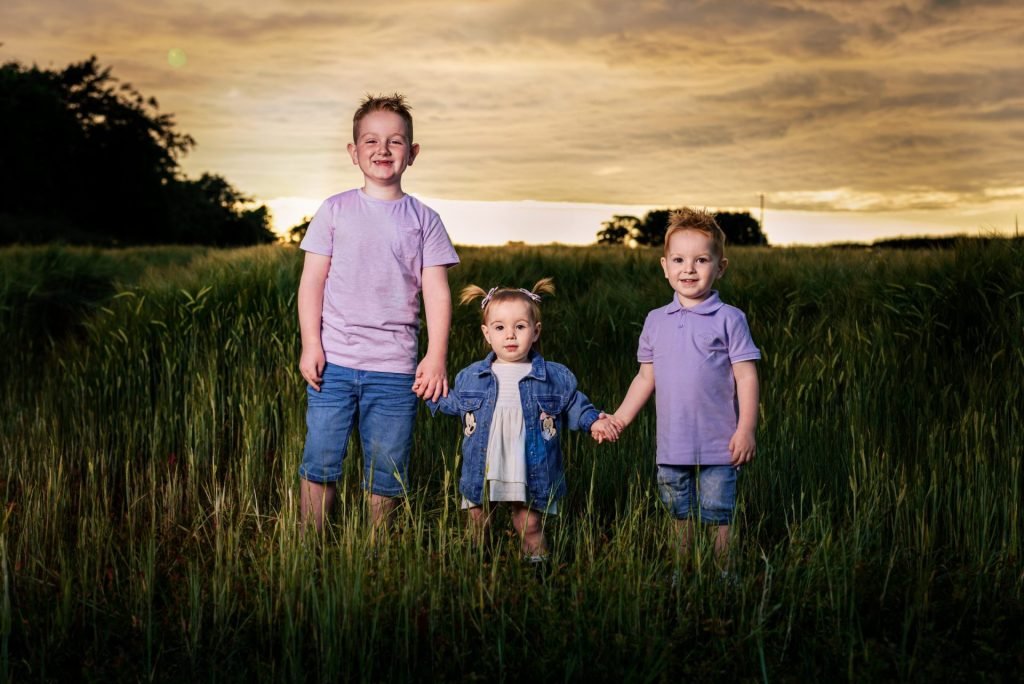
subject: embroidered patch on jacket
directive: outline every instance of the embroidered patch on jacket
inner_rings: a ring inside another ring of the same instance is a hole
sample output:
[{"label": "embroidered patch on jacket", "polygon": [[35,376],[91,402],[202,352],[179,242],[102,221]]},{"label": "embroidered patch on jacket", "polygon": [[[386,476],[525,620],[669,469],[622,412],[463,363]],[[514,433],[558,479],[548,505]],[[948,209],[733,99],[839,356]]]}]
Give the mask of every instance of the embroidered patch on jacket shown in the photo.
[{"label": "embroidered patch on jacket", "polygon": [[466,412],[464,420],[465,425],[464,428],[464,435],[467,437],[471,436],[476,430],[476,424],[475,415],[471,412]]},{"label": "embroidered patch on jacket", "polygon": [[540,415],[542,430],[542,437],[546,440],[551,440],[556,435],[555,418],[543,412]]}]

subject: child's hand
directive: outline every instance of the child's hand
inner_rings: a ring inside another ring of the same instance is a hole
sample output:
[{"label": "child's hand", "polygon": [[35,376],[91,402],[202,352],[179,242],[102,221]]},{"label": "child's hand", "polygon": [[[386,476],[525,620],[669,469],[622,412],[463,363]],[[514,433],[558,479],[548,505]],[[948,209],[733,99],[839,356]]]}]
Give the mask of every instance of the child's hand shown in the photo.
[{"label": "child's hand", "polygon": [[732,455],[730,463],[734,466],[738,466],[749,462],[753,459],[756,449],[756,444],[753,430],[741,430],[736,431],[730,440],[729,444],[729,448]]},{"label": "child's hand", "polygon": [[326,364],[326,360],[322,347],[318,346],[313,349],[303,348],[299,364],[300,372],[310,387],[319,393],[322,383],[322,377]]},{"label": "child's hand", "polygon": [[591,432],[592,436],[599,444],[606,440],[612,442],[617,441],[623,427],[620,421],[602,412],[597,420],[591,425]]},{"label": "child's hand", "polygon": [[419,398],[436,402],[442,396],[447,396],[449,387],[446,375],[446,366],[443,359],[438,361],[426,356],[418,365],[412,390]]}]

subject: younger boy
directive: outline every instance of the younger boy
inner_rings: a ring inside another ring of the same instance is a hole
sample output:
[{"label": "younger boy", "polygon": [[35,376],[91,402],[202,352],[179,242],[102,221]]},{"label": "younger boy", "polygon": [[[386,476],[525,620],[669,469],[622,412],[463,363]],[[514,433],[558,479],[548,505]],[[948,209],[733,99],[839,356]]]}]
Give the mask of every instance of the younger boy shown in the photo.
[{"label": "younger boy", "polygon": [[613,420],[628,426],[657,387],[656,406],[658,484],[660,496],[677,522],[682,550],[688,549],[693,533],[692,516],[699,515],[703,522],[718,526],[714,549],[720,560],[727,547],[735,500],[738,467],[754,458],[759,386],[755,362],[761,354],[754,344],[743,311],[722,302],[712,285],[725,271],[729,262],[724,255],[725,236],[711,213],[683,208],[670,216],[661,267],[675,294],[669,304],[649,312],[640,338],[637,356],[641,366]]},{"label": "younger boy", "polygon": [[[413,142],[413,125],[409,107],[402,95],[367,97],[355,112],[349,154],[364,176],[364,186],[327,198],[317,211],[300,246],[306,253],[298,294],[298,307],[302,344],[300,371],[308,384],[307,435],[301,467],[301,518],[321,530],[325,514],[332,507],[350,433],[357,421],[364,454],[363,488],[370,493],[371,518],[376,527],[408,488],[407,469],[418,397],[435,400],[447,393],[446,360],[451,311],[447,269],[460,261],[437,213],[402,191],[401,176],[419,155],[419,145]],[[429,347],[423,360],[416,366],[419,306],[418,294],[422,291]]]}]

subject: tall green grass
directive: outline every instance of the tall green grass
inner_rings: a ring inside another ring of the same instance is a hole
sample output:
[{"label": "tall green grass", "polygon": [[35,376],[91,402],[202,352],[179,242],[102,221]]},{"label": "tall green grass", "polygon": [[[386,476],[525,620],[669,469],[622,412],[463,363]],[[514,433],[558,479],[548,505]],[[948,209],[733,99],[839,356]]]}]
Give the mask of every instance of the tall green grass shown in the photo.
[{"label": "tall green grass", "polygon": [[[305,431],[295,298],[302,257],[295,249],[268,247],[234,251],[17,249],[0,251],[0,341],[7,353],[0,363],[0,681],[125,680],[469,680],[501,678],[666,680],[681,677],[780,680],[819,678],[908,680],[1009,678],[1024,667],[1024,573],[1021,561],[1024,350],[1024,249],[1019,241],[996,241],[939,252],[732,249],[721,295],[745,311],[763,355],[758,459],[742,473],[733,584],[721,581],[705,539],[683,560],[673,552],[671,526],[654,493],[654,414],[650,406],[615,445],[596,446],[584,435],[565,436],[569,493],[557,519],[549,521],[552,567],[540,577],[518,561],[518,543],[502,516],[483,548],[469,543],[458,501],[459,432],[454,421],[420,411],[409,491],[389,536],[372,548],[359,481],[359,446],[352,442],[338,513],[322,537],[298,532],[296,473]],[[636,371],[635,348],[645,313],[671,297],[653,251],[594,248],[462,248],[463,263],[449,274],[453,292],[468,283],[526,285],[553,275],[559,293],[544,302],[543,353],[571,367],[595,404],[614,409]],[[477,309],[455,307],[449,374],[483,355]]]}]

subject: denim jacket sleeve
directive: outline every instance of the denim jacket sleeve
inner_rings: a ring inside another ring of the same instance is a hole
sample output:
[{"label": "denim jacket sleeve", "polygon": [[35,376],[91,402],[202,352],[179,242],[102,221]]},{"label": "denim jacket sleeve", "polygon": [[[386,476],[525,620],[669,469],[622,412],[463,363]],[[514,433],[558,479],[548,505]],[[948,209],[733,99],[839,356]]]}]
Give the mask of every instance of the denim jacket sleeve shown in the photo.
[{"label": "denim jacket sleeve", "polygon": [[580,430],[588,433],[592,425],[599,417],[600,413],[592,404],[586,395],[578,390],[574,390],[571,395],[568,407],[568,422],[570,429]]},{"label": "denim jacket sleeve", "polygon": [[438,401],[429,400],[425,401],[433,417],[439,411],[444,414],[455,416],[460,416],[459,405],[459,395],[458,391],[463,372],[460,371],[453,384],[449,389],[448,395],[440,397]]},{"label": "denim jacket sleeve", "polygon": [[600,413],[592,404],[587,396],[578,390],[576,377],[571,371],[563,367],[566,375],[566,391],[569,398],[565,409],[569,428],[573,430],[589,431],[592,425],[599,417]]}]

